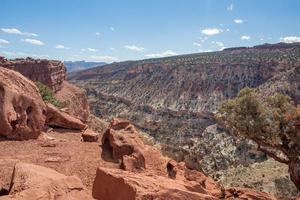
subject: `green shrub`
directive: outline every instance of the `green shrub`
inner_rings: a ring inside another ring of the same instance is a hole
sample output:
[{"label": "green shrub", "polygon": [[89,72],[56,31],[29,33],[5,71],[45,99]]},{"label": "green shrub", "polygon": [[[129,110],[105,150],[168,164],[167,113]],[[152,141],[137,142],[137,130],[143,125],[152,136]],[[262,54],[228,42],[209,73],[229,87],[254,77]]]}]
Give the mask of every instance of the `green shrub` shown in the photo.
[{"label": "green shrub", "polygon": [[53,104],[54,106],[58,108],[62,108],[63,107],[63,103],[56,99],[54,95],[54,93],[49,87],[44,84],[40,82],[35,82],[35,83],[38,88],[39,92],[42,97],[42,99],[46,102]]}]

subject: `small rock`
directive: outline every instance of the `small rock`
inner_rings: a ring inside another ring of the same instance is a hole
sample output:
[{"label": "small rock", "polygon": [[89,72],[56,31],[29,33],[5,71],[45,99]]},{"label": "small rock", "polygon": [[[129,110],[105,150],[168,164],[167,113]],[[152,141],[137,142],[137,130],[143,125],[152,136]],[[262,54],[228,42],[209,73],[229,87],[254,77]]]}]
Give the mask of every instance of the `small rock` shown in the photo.
[{"label": "small rock", "polygon": [[82,134],[82,140],[85,142],[97,142],[98,140],[99,135],[100,134],[96,133],[90,129],[86,129]]}]

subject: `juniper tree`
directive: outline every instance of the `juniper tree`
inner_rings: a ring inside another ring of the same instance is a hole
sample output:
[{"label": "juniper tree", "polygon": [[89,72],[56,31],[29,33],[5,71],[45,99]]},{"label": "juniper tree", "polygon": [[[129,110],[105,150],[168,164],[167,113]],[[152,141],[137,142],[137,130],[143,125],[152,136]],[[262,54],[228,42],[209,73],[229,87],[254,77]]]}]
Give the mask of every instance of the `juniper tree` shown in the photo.
[{"label": "juniper tree", "polygon": [[277,161],[288,165],[290,177],[299,191],[300,189],[300,106],[295,105],[290,97],[280,94],[268,97],[259,97],[255,89],[245,88],[239,92],[238,96],[235,99],[229,100],[223,104],[220,109],[221,114],[220,119],[233,134],[239,137],[249,139],[253,141],[257,144],[259,150],[265,153]]}]

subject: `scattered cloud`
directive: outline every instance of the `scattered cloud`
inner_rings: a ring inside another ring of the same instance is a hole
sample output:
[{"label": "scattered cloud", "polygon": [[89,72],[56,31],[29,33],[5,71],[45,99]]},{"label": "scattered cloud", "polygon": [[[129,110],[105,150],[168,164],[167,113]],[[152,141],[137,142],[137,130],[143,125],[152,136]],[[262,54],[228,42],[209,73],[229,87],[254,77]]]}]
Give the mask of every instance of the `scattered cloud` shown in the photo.
[{"label": "scattered cloud", "polygon": [[199,37],[200,40],[203,44],[207,39],[208,41],[208,37],[206,36],[204,37]]},{"label": "scattered cloud", "polygon": [[222,29],[214,28],[207,28],[209,29],[205,29],[201,30],[202,34],[209,35],[209,36],[214,35],[216,35],[221,33],[224,31]]},{"label": "scattered cloud", "polygon": [[236,19],[233,21],[237,24],[241,24],[245,21],[244,20],[240,19]]},{"label": "scattered cloud", "polygon": [[95,34],[96,36],[100,36],[101,35],[100,32],[96,32]]},{"label": "scattered cloud", "polygon": [[203,53],[207,52],[211,52],[213,51],[208,49],[208,50],[199,49],[198,52]]},{"label": "scattered cloud", "polygon": [[67,47],[63,45],[59,44],[60,45],[56,45],[55,48],[58,49],[70,49],[70,47]]},{"label": "scattered cloud", "polygon": [[219,41],[212,41],[211,43],[220,47],[224,47],[224,43]]},{"label": "scattered cloud", "polygon": [[201,43],[195,42],[194,41],[193,46],[196,46],[201,47],[203,45]]},{"label": "scattered cloud", "polygon": [[94,52],[98,52],[99,50],[98,49],[90,48],[86,48],[87,51]]},{"label": "scattered cloud", "polygon": [[285,37],[280,37],[280,41],[286,43],[300,42],[300,37],[294,36],[287,36]]},{"label": "scattered cloud", "polygon": [[179,55],[177,53],[171,50],[168,50],[161,53],[157,53],[144,55],[147,57],[151,57],[155,58],[162,57],[172,56]]},{"label": "scattered cloud", "polygon": [[23,39],[20,41],[25,42],[31,44],[41,46],[45,44],[42,42],[42,41],[34,39],[32,39],[26,38],[28,39]]},{"label": "scattered cloud", "polygon": [[115,31],[115,28],[114,27],[110,27],[111,32],[112,31]]},{"label": "scattered cloud", "polygon": [[95,55],[91,55],[90,58],[91,60],[99,62],[114,62],[119,61],[119,59],[114,57],[108,56]]},{"label": "scattered cloud", "polygon": [[1,52],[0,53],[1,54],[2,54],[12,58],[28,57],[39,58],[44,58],[48,59],[50,58],[49,55],[37,54],[32,54],[21,52],[15,52],[3,51]]},{"label": "scattered cloud", "polygon": [[1,28],[2,31],[9,34],[14,34],[21,35],[30,36],[28,37],[33,36],[35,37],[39,36],[35,33],[31,33],[23,32],[15,28]]},{"label": "scattered cloud", "polygon": [[0,47],[3,45],[9,44],[9,41],[8,41],[4,39],[0,39]]},{"label": "scattered cloud", "polygon": [[250,36],[244,35],[243,36],[242,35],[240,39],[243,40],[250,40],[252,38]]},{"label": "scattered cloud", "polygon": [[143,47],[138,47],[134,45],[125,45],[124,48],[134,51],[136,51],[141,52],[145,50],[145,48]]},{"label": "scattered cloud", "polygon": [[111,46],[110,50],[113,51],[116,49],[112,47]]},{"label": "scattered cloud", "polygon": [[234,5],[232,4],[230,4],[227,8],[228,11],[233,11],[234,9]]}]

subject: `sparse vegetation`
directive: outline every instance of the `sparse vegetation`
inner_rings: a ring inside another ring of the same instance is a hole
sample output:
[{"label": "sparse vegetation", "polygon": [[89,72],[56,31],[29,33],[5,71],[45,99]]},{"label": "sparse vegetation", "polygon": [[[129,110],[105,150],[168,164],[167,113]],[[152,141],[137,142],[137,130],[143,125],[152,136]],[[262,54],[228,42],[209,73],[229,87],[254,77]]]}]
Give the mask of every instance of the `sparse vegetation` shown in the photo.
[{"label": "sparse vegetation", "polygon": [[253,140],[258,145],[258,149],[278,161],[288,165],[291,179],[300,191],[300,110],[300,106],[295,105],[289,97],[281,94],[277,94],[273,96],[269,97],[264,100],[258,97],[255,89],[245,88],[239,92],[238,96],[234,99],[226,102],[222,105],[220,111],[222,115],[221,118],[225,123],[225,124],[235,135]]},{"label": "sparse vegetation", "polygon": [[54,106],[58,108],[62,108],[63,107],[63,103],[56,99],[54,95],[54,93],[49,87],[44,84],[40,82],[35,82],[35,83],[38,88],[39,92],[42,97],[42,99],[46,102],[53,104]]}]

